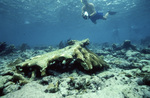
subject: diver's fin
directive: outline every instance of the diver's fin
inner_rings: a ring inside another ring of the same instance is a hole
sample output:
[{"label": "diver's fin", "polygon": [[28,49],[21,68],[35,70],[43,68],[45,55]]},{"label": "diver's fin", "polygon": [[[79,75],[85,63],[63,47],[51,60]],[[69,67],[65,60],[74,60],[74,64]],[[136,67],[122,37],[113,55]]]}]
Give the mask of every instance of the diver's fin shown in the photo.
[{"label": "diver's fin", "polygon": [[114,15],[118,12],[111,11],[108,11],[108,12],[110,15]]}]

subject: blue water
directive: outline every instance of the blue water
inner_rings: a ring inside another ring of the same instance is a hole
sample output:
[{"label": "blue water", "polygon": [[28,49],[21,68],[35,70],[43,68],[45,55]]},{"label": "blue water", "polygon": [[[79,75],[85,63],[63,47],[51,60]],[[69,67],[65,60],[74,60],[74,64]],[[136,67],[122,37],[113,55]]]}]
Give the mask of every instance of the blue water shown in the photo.
[{"label": "blue water", "polygon": [[23,43],[26,43],[30,45],[54,45],[59,43],[60,41],[70,39],[83,40],[81,39],[89,38],[91,42],[100,43],[107,42],[116,43],[120,43],[126,40],[130,40],[134,43],[139,43],[141,39],[146,38],[144,37],[150,36],[150,0],[88,0],[94,4],[97,10],[106,13],[108,10],[117,11],[117,15],[109,16],[107,20],[98,20],[96,25],[91,22],[90,20],[86,20],[82,19],[81,15],[81,11],[82,5],[80,0],[0,0],[0,41],[6,42],[10,44],[19,45]]}]

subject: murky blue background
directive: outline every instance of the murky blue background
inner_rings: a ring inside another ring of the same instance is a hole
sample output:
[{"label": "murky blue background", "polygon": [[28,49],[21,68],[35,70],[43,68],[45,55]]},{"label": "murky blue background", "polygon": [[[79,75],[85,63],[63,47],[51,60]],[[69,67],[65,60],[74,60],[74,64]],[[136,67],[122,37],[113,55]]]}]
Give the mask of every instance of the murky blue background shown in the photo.
[{"label": "murky blue background", "polygon": [[88,0],[94,4],[97,11],[101,11],[105,13],[109,10],[115,11],[119,12],[113,16],[109,16],[107,20],[98,20],[96,25],[91,22],[90,20],[86,20],[82,19],[81,14],[81,9],[83,5],[81,4],[80,0],[0,0],[0,41],[4,41],[10,44],[21,45],[19,44],[26,43],[32,45],[53,45],[57,44],[62,40],[66,40],[70,38],[72,39],[81,40],[87,38],[89,38],[91,42],[101,43],[103,42],[120,43],[126,40],[130,40],[134,43],[139,43],[141,39],[146,38],[144,37],[150,36],[150,0]]}]

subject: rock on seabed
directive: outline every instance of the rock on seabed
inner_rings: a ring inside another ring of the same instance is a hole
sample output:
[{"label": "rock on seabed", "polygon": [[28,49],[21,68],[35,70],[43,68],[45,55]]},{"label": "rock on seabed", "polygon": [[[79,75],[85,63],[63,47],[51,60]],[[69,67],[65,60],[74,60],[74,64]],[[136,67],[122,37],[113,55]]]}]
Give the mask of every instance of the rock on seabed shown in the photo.
[{"label": "rock on seabed", "polygon": [[[93,98],[100,98],[98,97],[105,98],[149,98],[150,96],[149,75],[150,71],[149,70],[150,66],[149,60],[150,54],[146,54],[141,52],[137,46],[136,49],[128,48],[124,49],[122,48],[118,48],[115,50],[110,46],[104,46],[101,48],[94,45],[90,48],[92,51],[96,51],[97,54],[105,59],[105,61],[101,59],[96,55],[86,48],[85,46],[89,44],[89,40],[87,39],[82,41],[77,41],[73,40],[69,42],[69,46],[59,50],[48,53],[46,51],[42,50],[27,50],[20,53],[17,53],[12,56],[12,54],[0,58],[0,62],[4,65],[8,62],[13,58],[21,55],[28,54],[28,57],[33,57],[33,58],[27,60],[21,63],[18,60],[9,64],[10,67],[6,66],[0,66],[0,97],[3,98]],[[94,73],[95,71],[100,70],[107,67],[107,64],[109,64],[109,69],[101,71]],[[40,52],[41,55],[34,57],[35,52],[41,51]],[[87,74],[89,72],[92,74]],[[96,63],[92,61],[96,61]],[[25,59],[26,57],[22,58]]]}]

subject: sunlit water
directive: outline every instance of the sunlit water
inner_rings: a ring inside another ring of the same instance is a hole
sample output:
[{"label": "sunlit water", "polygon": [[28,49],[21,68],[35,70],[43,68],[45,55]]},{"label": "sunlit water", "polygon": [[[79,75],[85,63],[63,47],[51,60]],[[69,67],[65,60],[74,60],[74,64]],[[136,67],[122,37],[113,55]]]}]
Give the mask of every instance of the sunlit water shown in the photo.
[{"label": "sunlit water", "polygon": [[66,40],[70,38],[73,39],[81,40],[85,38],[89,38],[93,42],[100,43],[105,42],[118,43],[122,42],[127,39],[133,41],[131,42],[139,43],[141,39],[145,37],[150,35],[150,18],[149,20],[150,14],[150,0],[88,0],[94,4],[97,11],[101,11],[105,13],[110,10],[118,12],[113,16],[109,16],[106,21],[102,20],[98,20],[96,25],[91,22],[90,20],[86,20],[82,19],[81,15],[81,11],[82,5],[80,0],[0,0],[0,41],[4,41],[8,43],[18,45],[24,43],[31,45],[49,45],[58,44],[62,40]]}]

